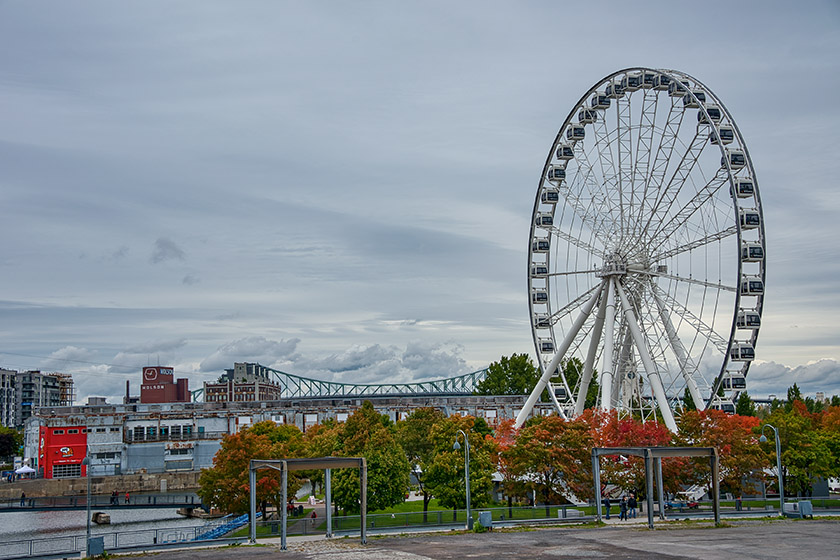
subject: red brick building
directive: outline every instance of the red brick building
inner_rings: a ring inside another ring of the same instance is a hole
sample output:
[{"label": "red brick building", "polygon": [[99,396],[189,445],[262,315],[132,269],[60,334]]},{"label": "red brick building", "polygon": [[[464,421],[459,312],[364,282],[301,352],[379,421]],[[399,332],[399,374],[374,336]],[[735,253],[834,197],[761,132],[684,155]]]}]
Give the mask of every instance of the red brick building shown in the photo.
[{"label": "red brick building", "polygon": [[188,385],[188,379],[182,378],[175,381],[173,368],[158,366],[148,366],[143,368],[143,380],[141,385],[140,398],[140,403],[190,402],[191,396]]}]

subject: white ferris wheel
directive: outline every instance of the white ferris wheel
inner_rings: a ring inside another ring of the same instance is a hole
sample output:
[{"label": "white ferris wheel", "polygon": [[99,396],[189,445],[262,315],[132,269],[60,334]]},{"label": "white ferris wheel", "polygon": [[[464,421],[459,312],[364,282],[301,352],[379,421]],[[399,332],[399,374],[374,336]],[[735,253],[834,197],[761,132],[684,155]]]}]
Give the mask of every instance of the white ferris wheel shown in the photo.
[{"label": "white ferris wheel", "polygon": [[651,416],[658,410],[667,428],[676,432],[676,419],[688,395],[698,409],[714,407],[734,413],[734,400],[744,389],[758,334],[763,309],[766,253],[763,215],[755,171],[745,143],[735,121],[720,99],[696,78],[678,71],[630,68],[610,74],[587,91],[569,113],[551,147],[536,194],[529,238],[528,294],[532,331],[542,376],[516,420],[520,427],[546,388],[558,413],[566,418],[580,415],[597,382],[596,407]]}]

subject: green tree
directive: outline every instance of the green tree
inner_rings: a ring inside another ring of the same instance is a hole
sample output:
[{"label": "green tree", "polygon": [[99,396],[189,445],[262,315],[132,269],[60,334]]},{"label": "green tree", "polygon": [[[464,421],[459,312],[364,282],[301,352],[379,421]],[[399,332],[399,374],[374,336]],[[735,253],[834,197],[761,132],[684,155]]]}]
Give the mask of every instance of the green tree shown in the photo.
[{"label": "green tree", "polygon": [[[830,478],[840,476],[840,435],[836,430],[824,429],[820,426],[819,416],[808,413],[804,403],[796,399],[789,410],[778,409],[767,418],[767,422],[778,429],[781,444],[783,476],[786,491],[793,494],[804,495],[810,491],[813,482],[816,477]],[[770,465],[775,465],[775,449],[774,438],[768,436],[768,441],[762,445],[770,458]]]},{"label": "green tree", "polygon": [[[494,471],[495,443],[491,436],[483,436],[474,429],[476,421],[473,417],[451,416],[435,424],[432,429],[431,437],[435,450],[434,456],[426,474],[427,485],[440,504],[453,510],[453,521],[457,509],[466,508],[465,475],[464,469],[465,457],[464,441],[457,430],[462,430],[468,435],[470,447],[470,460],[469,464],[471,499],[471,507],[482,507],[491,502],[492,476]],[[461,447],[460,451],[452,449],[457,436]]]},{"label": "green tree", "polygon": [[[579,381],[583,371],[584,365],[580,359],[574,357],[565,361],[563,365],[563,373],[570,388],[576,392],[578,388]],[[596,378],[597,371],[593,370],[593,375],[589,384],[584,404],[584,409],[592,408],[596,406],[599,393],[599,385]]]},{"label": "green tree", "polygon": [[23,442],[23,436],[21,432],[12,428],[0,426],[0,459],[8,459],[18,453]]},{"label": "green tree", "polygon": [[509,357],[503,356],[498,362],[494,362],[488,366],[487,376],[476,387],[475,393],[482,395],[520,395],[529,394],[536,384],[540,377],[540,373],[529,356],[524,354],[513,354]]},{"label": "green tree", "polygon": [[684,390],[682,401],[683,403],[683,411],[696,411],[697,409],[696,405],[690,391],[687,386]]},{"label": "green tree", "polygon": [[[377,412],[370,401],[365,401],[362,406],[349,417],[346,423],[340,425],[337,441],[339,455],[350,457],[364,456],[367,460],[368,478],[367,504],[369,510],[383,509],[403,502],[409,489],[409,475],[410,467],[404,451],[397,441],[395,427],[388,417]],[[358,471],[354,469],[338,469],[334,478],[333,496],[336,506],[348,513],[356,513],[360,512]]]},{"label": "green tree", "polygon": [[736,403],[736,407],[735,414],[742,416],[749,416],[753,417],[757,415],[757,410],[754,403],[746,391],[742,391],[740,394]]},{"label": "green tree", "polygon": [[426,519],[428,506],[432,496],[426,483],[426,473],[434,458],[436,450],[431,436],[434,426],[445,418],[444,414],[438,409],[428,407],[414,410],[405,420],[397,423],[397,438],[405,453],[415,478],[418,482],[423,499],[424,522]]}]

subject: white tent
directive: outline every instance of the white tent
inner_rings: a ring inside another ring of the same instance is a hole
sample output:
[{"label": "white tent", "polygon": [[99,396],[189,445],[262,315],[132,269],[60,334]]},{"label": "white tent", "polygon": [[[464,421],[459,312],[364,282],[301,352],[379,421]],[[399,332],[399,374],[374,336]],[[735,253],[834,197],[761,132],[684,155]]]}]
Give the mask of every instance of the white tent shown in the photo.
[{"label": "white tent", "polygon": [[16,475],[17,474],[25,474],[36,473],[35,469],[32,468],[27,465],[25,465],[15,470]]}]

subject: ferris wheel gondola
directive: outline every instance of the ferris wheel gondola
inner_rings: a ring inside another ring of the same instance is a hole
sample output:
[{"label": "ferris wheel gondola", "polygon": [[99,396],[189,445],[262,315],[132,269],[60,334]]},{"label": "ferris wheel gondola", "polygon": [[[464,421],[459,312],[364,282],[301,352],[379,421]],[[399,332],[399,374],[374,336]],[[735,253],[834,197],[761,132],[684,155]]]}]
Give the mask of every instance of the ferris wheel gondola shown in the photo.
[{"label": "ferris wheel gondola", "polygon": [[[599,384],[598,408],[653,417],[657,409],[662,420],[673,432],[683,403],[689,397],[699,409],[714,407],[728,411],[738,392],[745,389],[763,312],[766,250],[762,208],[755,172],[747,147],[731,114],[716,94],[693,76],[674,70],[631,68],[612,73],[591,87],[570,110],[551,147],[536,194],[529,240],[528,284],[532,334],[542,375],[516,420],[520,426],[546,387],[559,414],[567,418],[581,414],[592,383]],[[569,363],[576,364],[574,379],[565,375]]]}]

